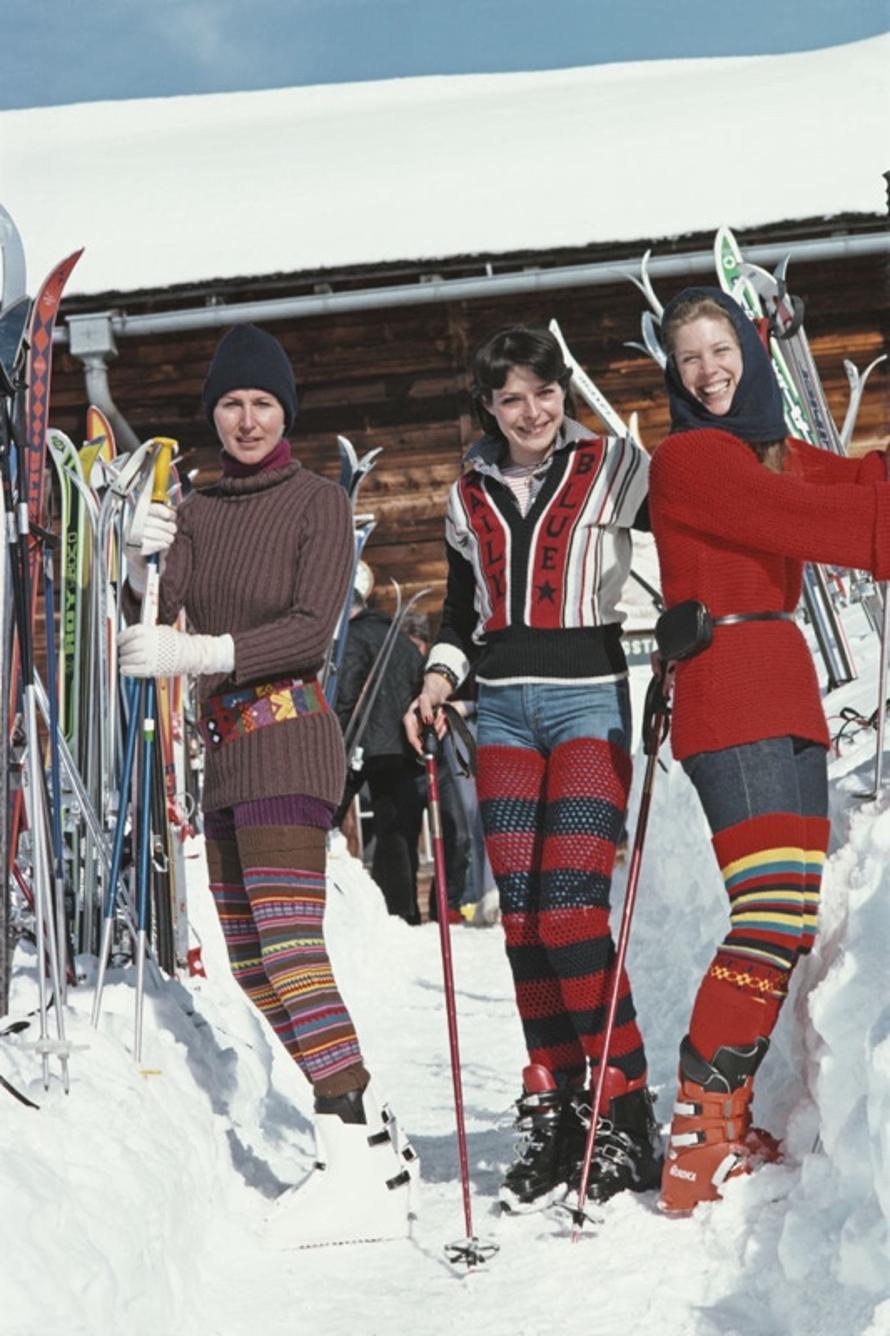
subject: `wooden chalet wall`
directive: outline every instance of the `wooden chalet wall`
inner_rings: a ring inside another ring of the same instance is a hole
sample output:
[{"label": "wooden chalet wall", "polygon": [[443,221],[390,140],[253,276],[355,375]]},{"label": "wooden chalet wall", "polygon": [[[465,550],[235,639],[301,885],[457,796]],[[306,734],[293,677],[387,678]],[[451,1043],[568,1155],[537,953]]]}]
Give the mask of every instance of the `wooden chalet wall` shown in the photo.
[{"label": "wooden chalet wall", "polygon": [[[444,586],[443,515],[448,487],[460,470],[462,454],[476,435],[467,388],[467,364],[473,348],[493,329],[516,322],[544,323],[556,315],[576,356],[624,418],[637,411],[644,444],[654,448],[668,426],[660,372],[647,357],[624,346],[638,336],[643,300],[627,280],[608,285],[519,296],[397,308],[265,323],[283,342],[296,370],[301,404],[293,438],[304,465],[333,477],[337,471],[336,433],[348,434],[359,453],[380,445],[384,451],[362,490],[360,510],[374,514],[378,524],[366,553],[377,580],[378,599],[385,607],[390,576],[398,579],[408,593],[427,585],[434,590],[423,606],[435,615]],[[218,473],[218,447],[200,411],[201,384],[221,329],[118,340],[119,356],[109,366],[112,397],[141,439],[156,433],[178,437],[187,466],[200,468],[199,485]],[[862,367],[886,351],[890,292],[887,258],[883,256],[792,266],[792,286],[807,302],[807,329],[836,420],[843,421],[847,397],[844,357]],[[68,302],[62,312],[126,309],[128,315],[223,300],[226,304],[310,292],[318,282],[334,283],[337,290],[418,280],[418,270],[391,266],[364,273],[305,275],[152,294],[110,294]],[[82,366],[59,348],[54,369],[52,421],[77,440],[82,438],[86,403]],[[860,413],[856,447],[890,446],[890,371],[884,368],[871,379]],[[628,257],[634,246],[516,257],[494,259],[495,268],[573,264]],[[742,245],[831,232],[823,222],[739,235]],[[480,273],[484,259],[425,267],[447,278]],[[656,284],[664,299],[690,282],[711,282],[705,275],[691,275]],[[677,252],[709,248],[710,236],[675,241]],[[875,231],[880,219],[846,220],[842,231]],[[662,242],[656,253],[667,254],[672,247]]]}]

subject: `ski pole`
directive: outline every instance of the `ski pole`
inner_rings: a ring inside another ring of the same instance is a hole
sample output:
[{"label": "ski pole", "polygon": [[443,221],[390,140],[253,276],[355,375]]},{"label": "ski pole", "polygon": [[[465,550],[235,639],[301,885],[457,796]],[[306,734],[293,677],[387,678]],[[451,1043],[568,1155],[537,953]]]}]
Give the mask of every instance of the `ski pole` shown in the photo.
[{"label": "ski pole", "polygon": [[445,861],[437,762],[438,739],[434,725],[425,725],[422,730],[422,747],[427,780],[430,823],[432,839],[439,931],[450,1054],[466,1237],[444,1247],[450,1262],[464,1262],[469,1269],[489,1259],[497,1250],[497,1244],[479,1241],[473,1232],[472,1213],[455,994],[447,900]]},{"label": "ski pole", "polygon": [[348,769],[351,764],[370,720],[371,714],[383,683],[388,665],[398,636],[402,631],[407,616],[419,600],[431,592],[429,588],[418,590],[403,607],[401,588],[393,578],[396,594],[396,609],[377,656],[370,668],[344,732],[344,747],[346,751]]},{"label": "ski pole", "polygon": [[[0,455],[2,459],[4,502],[7,518],[10,553],[15,552],[14,577],[14,597],[22,684],[26,763],[23,773],[25,805],[32,845],[32,870],[36,937],[40,1035],[34,1046],[41,1056],[44,1089],[49,1087],[49,1058],[52,1053],[60,1058],[64,1091],[69,1091],[68,1060],[70,1049],[65,1032],[57,942],[52,917],[52,899],[49,892],[50,876],[47,854],[47,814],[43,790],[44,776],[38,731],[35,698],[32,627],[27,612],[32,605],[29,545],[31,530],[27,499],[20,493],[17,502],[13,502],[8,447],[16,439],[10,430],[4,403],[0,412]],[[49,1037],[46,975],[48,964],[55,998],[56,1040]]]},{"label": "ski pole", "polygon": [[629,867],[623,910],[615,956],[613,975],[601,1052],[592,1100],[590,1123],[588,1128],[576,1209],[573,1213],[574,1225],[571,1241],[578,1242],[585,1217],[584,1206],[596,1136],[598,1113],[605,1083],[608,1059],[628,945],[631,924],[635,903],[643,849],[660,746],[667,734],[671,683],[669,666],[660,660],[647,694],[644,728],[644,750],[648,757]]},{"label": "ski pole", "polygon": [[73,906],[66,897],[65,886],[62,822],[61,769],[59,742],[60,733],[55,635],[55,589],[53,573],[53,551],[58,545],[55,536],[41,529],[39,533],[44,545],[44,595],[47,675],[50,685],[49,708],[51,827],[53,862],[53,884],[60,970],[61,1002],[67,1002],[67,967],[70,968],[72,981],[76,981],[74,953],[70,930],[73,919]]},{"label": "ski pole", "polygon": [[878,796],[882,784],[886,718],[886,691],[888,660],[888,640],[890,640],[890,584],[883,582],[879,587],[883,601],[878,674],[878,697],[875,721],[876,731],[876,744],[873,789],[856,796],[865,799],[872,799]]},{"label": "ski pole", "polygon": [[[141,1060],[143,1021],[146,948],[150,900],[152,757],[155,738],[155,718],[156,684],[154,678],[147,678],[143,685],[143,741],[141,757],[141,791],[139,805],[137,885],[136,1001],[134,1054],[137,1062]],[[171,438],[156,438],[157,448],[151,501],[168,504],[168,485],[173,456],[179,447]],[[142,607],[142,624],[153,625],[157,622],[160,578],[159,558],[156,553],[148,558],[147,582]]]}]

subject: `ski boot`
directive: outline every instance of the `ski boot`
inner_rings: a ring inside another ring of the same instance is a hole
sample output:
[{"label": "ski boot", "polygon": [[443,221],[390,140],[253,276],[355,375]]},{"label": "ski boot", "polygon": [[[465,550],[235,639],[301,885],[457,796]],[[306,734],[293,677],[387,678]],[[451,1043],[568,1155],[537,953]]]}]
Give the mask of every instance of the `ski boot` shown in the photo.
[{"label": "ski boot", "polygon": [[750,1104],[753,1093],[753,1077],[768,1048],[769,1040],[760,1038],[748,1048],[720,1046],[709,1063],[703,1060],[686,1036],[680,1048],[679,1083],[663,1176],[659,1206],[667,1214],[687,1215],[700,1203],[720,1199],[722,1186],[728,1179],[751,1172],[757,1163],[781,1159],[781,1146],[770,1134],[751,1126]]},{"label": "ski boot", "polygon": [[516,1103],[517,1114],[514,1125],[520,1135],[516,1157],[506,1174],[498,1195],[502,1209],[511,1213],[529,1213],[541,1210],[565,1196],[572,1162],[566,1137],[572,1131],[569,1107],[572,1092],[559,1089],[552,1073],[543,1064],[532,1064],[523,1069],[523,1094]]},{"label": "ski boot", "polygon": [[399,1151],[392,1136],[395,1122],[388,1108],[379,1101],[372,1083],[362,1091],[354,1090],[336,1097],[315,1097],[316,1165],[305,1181],[282,1194],[275,1203],[269,1230],[272,1245],[285,1249],[394,1239],[408,1236],[412,1182],[419,1170],[419,1161],[406,1141]]},{"label": "ski boot", "polygon": [[[652,1096],[644,1081],[630,1083],[619,1069],[607,1066],[587,1183],[586,1201],[600,1205],[623,1191],[643,1192],[657,1187],[661,1179],[662,1157],[659,1127],[654,1115]],[[572,1138],[575,1151],[571,1188],[579,1193],[591,1113],[591,1096],[589,1091],[577,1092],[572,1102],[576,1130]]]}]

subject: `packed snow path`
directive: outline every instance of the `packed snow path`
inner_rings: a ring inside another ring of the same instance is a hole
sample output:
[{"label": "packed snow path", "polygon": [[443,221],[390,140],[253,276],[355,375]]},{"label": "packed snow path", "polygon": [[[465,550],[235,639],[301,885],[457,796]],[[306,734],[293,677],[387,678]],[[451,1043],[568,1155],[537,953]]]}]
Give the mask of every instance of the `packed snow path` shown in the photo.
[{"label": "packed snow path", "polygon": [[[443,1246],[464,1233],[436,926],[412,929],[386,916],[380,893],[360,866],[340,850],[332,858],[328,930],[336,969],[356,1018],[369,1064],[423,1157],[423,1191],[411,1241],[277,1254],[263,1241],[262,1222],[275,1195],[310,1169],[312,1150],[310,1090],[231,981],[208,892],[200,842],[192,849],[190,905],[209,978],[167,984],[148,999],[142,1067],[133,1060],[133,971],[111,974],[98,1034],[89,1028],[90,986],[70,991],[70,1020],[72,1091],[66,1098],[56,1078],[44,1093],[29,1030],[0,1043],[0,1072],[42,1106],[35,1113],[0,1091],[0,1188],[5,1246],[0,1298],[5,1336],[66,1331],[71,1336],[283,1336],[311,1329],[331,1336],[390,1336],[418,1328],[427,1336],[464,1329],[476,1336],[535,1336],[549,1329],[603,1336],[867,1336],[890,1332],[890,792],[864,806],[851,796],[869,780],[873,734],[861,732],[833,768],[834,843],[826,877],[819,949],[800,972],[757,1085],[756,1118],[785,1138],[787,1161],[729,1186],[725,1201],[678,1223],[658,1214],[653,1194],[616,1199],[577,1246],[570,1242],[568,1221],[547,1214],[506,1220],[494,1212],[497,1186],[514,1144],[509,1122],[525,1056],[499,929],[453,929],[476,1232],[501,1244],[496,1259],[469,1277],[444,1261]],[[677,1051],[695,986],[724,927],[723,892],[694,794],[678,766],[658,775],[631,949],[630,967],[662,1120],[669,1119]],[[35,1003],[34,954],[19,948],[12,1013],[26,1014]],[[873,709],[874,682],[866,675],[828,703]],[[863,662],[875,643],[861,638],[853,647]]]}]

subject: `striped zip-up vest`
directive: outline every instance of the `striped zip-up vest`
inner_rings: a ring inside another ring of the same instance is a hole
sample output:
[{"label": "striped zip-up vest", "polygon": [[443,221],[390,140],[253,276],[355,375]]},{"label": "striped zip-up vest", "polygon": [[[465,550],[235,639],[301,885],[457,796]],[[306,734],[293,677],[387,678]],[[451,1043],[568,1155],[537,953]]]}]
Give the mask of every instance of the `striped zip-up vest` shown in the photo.
[{"label": "striped zip-up vest", "polygon": [[[619,643],[621,615],[616,608],[631,565],[630,528],[646,496],[649,458],[632,440],[612,437],[591,437],[572,424],[578,434],[555,452],[542,486],[524,517],[496,467],[483,459],[454,485],[450,495],[446,526],[448,544],[471,567],[476,626],[472,639],[485,648],[477,670],[481,681],[536,677],[587,678],[625,671]],[[559,633],[582,631],[589,635],[566,640]],[[511,663],[508,670],[505,655],[509,646]]]}]

